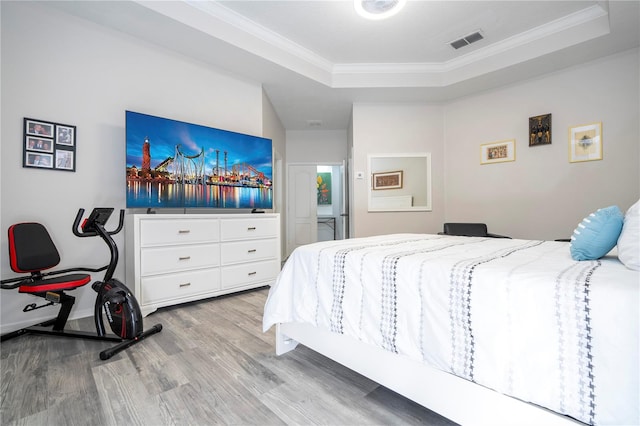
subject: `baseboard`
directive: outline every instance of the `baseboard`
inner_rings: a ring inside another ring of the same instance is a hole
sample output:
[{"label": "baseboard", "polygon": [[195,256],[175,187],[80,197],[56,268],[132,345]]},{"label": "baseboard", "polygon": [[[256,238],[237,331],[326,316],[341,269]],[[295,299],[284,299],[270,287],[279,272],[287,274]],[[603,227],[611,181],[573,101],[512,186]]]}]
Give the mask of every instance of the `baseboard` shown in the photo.
[{"label": "baseboard", "polygon": [[[5,334],[17,330],[38,324],[51,319],[57,315],[57,309],[53,315],[53,317],[49,315],[47,316],[33,316],[26,320],[17,322],[9,323],[4,323],[0,325],[0,334]],[[73,320],[80,319],[88,317],[92,317],[94,313],[92,308],[88,308],[86,309],[76,310],[74,309],[70,315],[69,320]]]}]

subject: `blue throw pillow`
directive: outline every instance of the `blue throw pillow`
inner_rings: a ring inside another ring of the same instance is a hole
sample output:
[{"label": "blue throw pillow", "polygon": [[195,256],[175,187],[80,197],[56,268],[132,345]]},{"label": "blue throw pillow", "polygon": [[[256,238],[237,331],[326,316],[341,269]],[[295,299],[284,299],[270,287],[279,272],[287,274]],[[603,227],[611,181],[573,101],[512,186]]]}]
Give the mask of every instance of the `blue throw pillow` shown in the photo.
[{"label": "blue throw pillow", "polygon": [[578,226],[575,230],[571,238],[570,250],[572,258],[579,261],[586,260],[593,260],[598,259],[607,254],[616,244],[622,229],[624,218],[623,214],[617,206],[612,206],[600,209],[586,217]]}]

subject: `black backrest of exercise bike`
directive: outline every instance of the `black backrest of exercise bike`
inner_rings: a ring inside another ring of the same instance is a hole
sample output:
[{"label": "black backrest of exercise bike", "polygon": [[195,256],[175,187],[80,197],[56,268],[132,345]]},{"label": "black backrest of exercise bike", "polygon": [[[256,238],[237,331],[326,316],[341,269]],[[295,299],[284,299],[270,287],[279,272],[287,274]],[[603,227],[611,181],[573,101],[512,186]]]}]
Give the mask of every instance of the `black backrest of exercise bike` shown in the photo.
[{"label": "black backrest of exercise bike", "polygon": [[46,228],[40,223],[29,222],[15,224],[9,227],[8,232],[9,252],[11,269],[15,272],[20,273],[37,272],[55,267],[60,261],[60,255]]}]

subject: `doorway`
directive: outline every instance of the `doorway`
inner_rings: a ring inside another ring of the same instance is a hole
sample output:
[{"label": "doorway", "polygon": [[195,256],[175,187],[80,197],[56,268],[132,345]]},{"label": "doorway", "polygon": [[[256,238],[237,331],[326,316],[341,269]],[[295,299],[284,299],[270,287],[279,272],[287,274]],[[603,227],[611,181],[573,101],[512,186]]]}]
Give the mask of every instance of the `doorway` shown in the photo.
[{"label": "doorway", "polygon": [[339,240],[348,237],[347,195],[346,190],[345,168],[344,164],[292,164],[288,166],[287,193],[287,257],[296,247],[320,241]]}]

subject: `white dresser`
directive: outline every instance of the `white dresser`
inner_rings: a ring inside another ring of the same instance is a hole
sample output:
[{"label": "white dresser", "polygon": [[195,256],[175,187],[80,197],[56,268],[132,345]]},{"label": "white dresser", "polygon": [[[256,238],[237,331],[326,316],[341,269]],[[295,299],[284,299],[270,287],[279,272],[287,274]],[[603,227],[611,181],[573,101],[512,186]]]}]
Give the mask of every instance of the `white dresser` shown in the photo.
[{"label": "white dresser", "polygon": [[125,233],[126,245],[126,284],[133,290],[145,316],[161,307],[182,303],[272,284],[280,271],[281,256],[280,237],[280,219],[278,214],[133,214],[126,217]]}]

